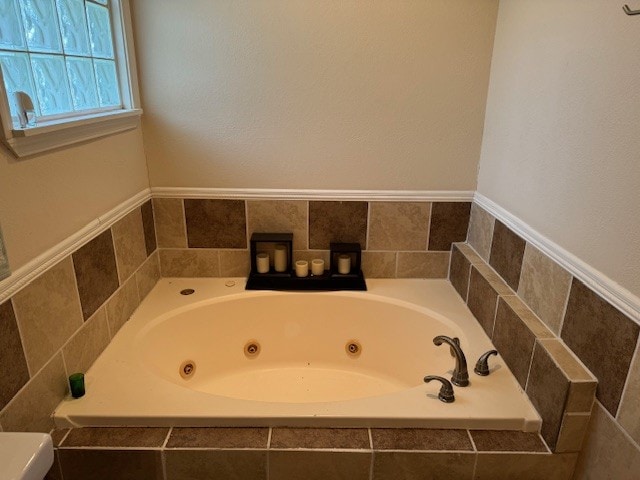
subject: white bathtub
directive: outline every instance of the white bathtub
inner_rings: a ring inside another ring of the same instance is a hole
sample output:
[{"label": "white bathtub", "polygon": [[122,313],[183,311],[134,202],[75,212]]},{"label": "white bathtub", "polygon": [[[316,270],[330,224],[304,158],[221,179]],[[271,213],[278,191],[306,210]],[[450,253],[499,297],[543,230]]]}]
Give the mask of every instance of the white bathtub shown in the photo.
[{"label": "white bathtub", "polygon": [[[118,425],[195,426],[416,426],[436,428],[505,429],[539,431],[541,419],[500,357],[491,357],[494,372],[486,378],[475,375],[472,370],[479,355],[493,347],[488,338],[449,283],[443,280],[368,280],[369,292],[244,292],[244,279],[162,279],[86,374],[86,395],[79,399],[66,398],[54,412],[57,426]],[[456,402],[448,405],[436,399],[440,383],[424,384],[424,375],[440,375],[449,378],[454,362],[446,345],[436,347],[431,340],[438,335],[458,336],[467,357],[471,386],[463,388],[455,387]],[[180,374],[185,362],[195,365],[194,373],[185,379]],[[259,345],[259,353],[252,357],[244,349],[250,343]],[[357,355],[350,355],[345,347],[352,342],[361,346]],[[193,295],[180,295],[181,289],[195,289]]]}]

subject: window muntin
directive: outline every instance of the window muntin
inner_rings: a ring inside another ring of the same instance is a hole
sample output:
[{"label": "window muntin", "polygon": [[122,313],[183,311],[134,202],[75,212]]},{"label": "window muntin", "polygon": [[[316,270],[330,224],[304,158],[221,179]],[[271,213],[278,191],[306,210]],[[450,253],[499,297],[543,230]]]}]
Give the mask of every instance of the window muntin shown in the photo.
[{"label": "window muntin", "polygon": [[[123,108],[112,32],[110,4],[109,0],[0,0],[0,56],[7,93],[23,90],[32,98],[38,120],[43,121],[114,110]],[[11,113],[14,118],[14,126],[18,124],[14,105],[10,102]]]}]

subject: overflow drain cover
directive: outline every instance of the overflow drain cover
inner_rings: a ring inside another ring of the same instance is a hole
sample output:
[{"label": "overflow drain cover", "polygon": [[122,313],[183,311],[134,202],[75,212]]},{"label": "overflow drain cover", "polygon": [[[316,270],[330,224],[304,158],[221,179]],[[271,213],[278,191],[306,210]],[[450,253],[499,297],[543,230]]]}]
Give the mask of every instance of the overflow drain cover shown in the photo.
[{"label": "overflow drain cover", "polygon": [[181,296],[182,295],[190,295],[196,292],[195,291],[194,289],[184,289],[180,291]]}]

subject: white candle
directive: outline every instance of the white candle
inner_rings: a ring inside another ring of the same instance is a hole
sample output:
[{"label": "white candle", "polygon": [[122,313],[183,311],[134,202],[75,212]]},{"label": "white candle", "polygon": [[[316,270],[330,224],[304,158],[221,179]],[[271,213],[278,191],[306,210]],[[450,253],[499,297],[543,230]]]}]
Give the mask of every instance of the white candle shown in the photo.
[{"label": "white candle", "polygon": [[276,272],[285,272],[287,269],[287,249],[286,245],[282,244],[276,244],[274,252],[274,268]]},{"label": "white candle", "polygon": [[308,262],[305,260],[299,260],[295,262],[295,268],[296,276],[299,277],[306,277],[308,274]]},{"label": "white candle", "polygon": [[269,266],[270,260],[269,255],[270,254],[262,252],[264,253],[258,253],[256,256],[256,268],[258,273],[268,273],[269,271]]},{"label": "white candle", "polygon": [[343,254],[338,256],[338,273],[343,274],[349,274],[351,269],[351,259],[349,255]]},{"label": "white candle", "polygon": [[324,273],[324,260],[322,259],[313,259],[311,263],[311,269],[312,273],[314,276],[323,275]]}]

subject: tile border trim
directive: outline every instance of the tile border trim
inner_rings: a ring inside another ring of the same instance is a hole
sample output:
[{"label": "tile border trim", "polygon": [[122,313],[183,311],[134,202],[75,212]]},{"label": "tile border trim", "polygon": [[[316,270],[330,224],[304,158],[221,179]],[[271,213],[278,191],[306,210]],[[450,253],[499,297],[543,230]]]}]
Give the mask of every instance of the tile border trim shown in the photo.
[{"label": "tile border trim", "polygon": [[474,202],[503,223],[526,241],[531,244],[545,254],[609,303],[640,325],[640,299],[608,277],[544,236],[504,208],[480,193],[476,192],[474,196]]},{"label": "tile border trim", "polygon": [[441,191],[367,190],[323,190],[301,189],[269,189],[249,188],[245,189],[215,188],[159,187],[152,187],[151,194],[154,198],[159,197],[168,198],[211,199],[280,200],[350,201],[373,201],[424,202],[444,201],[457,202],[473,202],[475,191]]},{"label": "tile border trim", "polygon": [[34,279],[51,267],[108,229],[119,220],[151,198],[150,189],[144,189],[118,205],[106,213],[98,217],[76,232],[16,270],[7,278],[0,282],[0,303],[10,298]]}]

